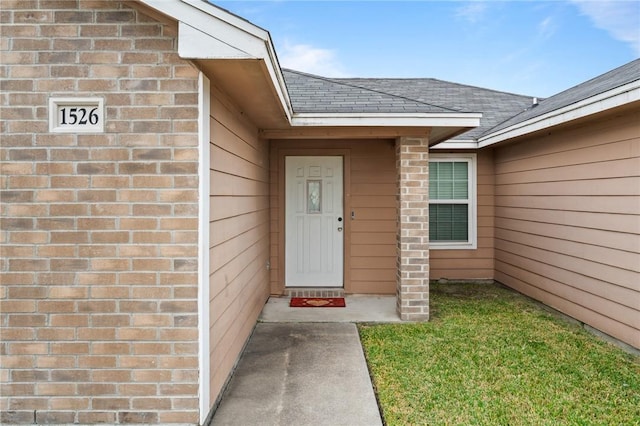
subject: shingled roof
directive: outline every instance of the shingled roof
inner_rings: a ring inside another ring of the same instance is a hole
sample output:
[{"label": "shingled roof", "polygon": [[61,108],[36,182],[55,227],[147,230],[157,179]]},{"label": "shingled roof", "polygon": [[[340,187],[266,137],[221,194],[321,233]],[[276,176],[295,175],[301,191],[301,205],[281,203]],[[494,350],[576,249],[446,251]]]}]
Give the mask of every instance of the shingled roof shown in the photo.
[{"label": "shingled roof", "polygon": [[571,105],[636,81],[640,80],[640,58],[585,82],[552,96],[540,102],[537,106],[529,108],[503,122],[498,124],[494,128],[485,129],[481,136],[492,133],[560,109],[567,107]]},{"label": "shingled roof", "polygon": [[328,78],[290,70],[283,70],[294,113],[319,113],[323,112],[346,113],[379,112],[383,113],[408,112],[444,113],[449,112],[482,112],[480,126],[452,139],[474,141],[493,133],[564,108],[625,85],[640,80],[640,58],[604,74],[534,104],[534,97],[515,94],[428,78],[391,79],[387,78]]},{"label": "shingled roof", "polygon": [[283,70],[283,72],[292,104],[295,113],[409,113],[413,112],[426,113],[436,113],[459,112],[459,111],[432,104],[424,101],[394,94],[352,83],[348,80],[327,78],[291,70]]},{"label": "shingled roof", "polygon": [[330,78],[284,69],[283,72],[293,108],[295,113],[321,113],[325,112],[344,113],[375,112],[387,113],[406,112],[444,113],[449,112],[479,112],[483,114],[480,126],[453,139],[457,140],[473,140],[487,130],[532,106],[532,97],[519,95],[427,78],[399,79],[365,78]]}]

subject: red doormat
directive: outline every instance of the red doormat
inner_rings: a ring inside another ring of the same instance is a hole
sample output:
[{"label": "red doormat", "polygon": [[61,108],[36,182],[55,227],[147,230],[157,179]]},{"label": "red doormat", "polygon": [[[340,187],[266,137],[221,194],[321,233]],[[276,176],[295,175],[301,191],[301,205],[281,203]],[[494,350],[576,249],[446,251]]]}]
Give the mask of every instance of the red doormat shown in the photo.
[{"label": "red doormat", "polygon": [[340,297],[336,298],[314,298],[292,297],[290,303],[290,307],[346,307],[346,303],[344,298]]}]

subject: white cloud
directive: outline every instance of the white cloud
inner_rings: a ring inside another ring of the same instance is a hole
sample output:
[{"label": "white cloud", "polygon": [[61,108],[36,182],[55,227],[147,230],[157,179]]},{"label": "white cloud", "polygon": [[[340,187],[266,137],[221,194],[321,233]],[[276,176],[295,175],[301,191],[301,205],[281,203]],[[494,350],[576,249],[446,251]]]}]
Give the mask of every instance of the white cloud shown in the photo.
[{"label": "white cloud", "polygon": [[552,17],[548,17],[541,21],[538,25],[538,34],[541,39],[545,40],[551,37],[556,31],[557,27],[553,18]]},{"label": "white cloud", "polygon": [[282,67],[327,77],[346,77],[348,76],[333,50],[320,48],[305,44],[292,44],[286,41],[278,52],[279,62]]},{"label": "white cloud", "polygon": [[457,8],[455,13],[456,17],[461,18],[471,23],[476,23],[482,19],[487,8],[487,4],[482,1],[473,1]]},{"label": "white cloud", "polygon": [[636,55],[640,56],[640,3],[636,1],[612,0],[603,0],[599,1],[587,0],[569,0],[577,6],[581,13],[589,17],[596,27],[605,30],[614,38],[629,44],[634,51]]}]

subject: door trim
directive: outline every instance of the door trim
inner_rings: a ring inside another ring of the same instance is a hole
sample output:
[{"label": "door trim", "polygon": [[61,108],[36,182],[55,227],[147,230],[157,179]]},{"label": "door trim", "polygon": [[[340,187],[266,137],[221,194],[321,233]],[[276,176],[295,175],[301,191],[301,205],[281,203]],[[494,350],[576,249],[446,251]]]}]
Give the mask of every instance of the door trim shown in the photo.
[{"label": "door trim", "polygon": [[[291,148],[285,145],[296,144],[296,141],[283,141],[283,147],[274,147],[272,161],[277,164],[277,206],[278,212],[277,216],[278,230],[277,267],[275,287],[271,293],[284,294],[285,290],[285,245],[286,241],[285,228],[286,221],[285,214],[286,185],[285,178],[286,171],[285,164],[285,157],[290,156],[343,156],[343,193],[344,221],[343,258],[343,286],[345,293],[349,293],[351,289],[351,258],[350,254],[351,238],[351,222],[350,218],[351,208],[351,165],[350,161],[351,153],[350,149],[312,147],[306,148]],[[321,141],[325,143],[334,141]]]}]

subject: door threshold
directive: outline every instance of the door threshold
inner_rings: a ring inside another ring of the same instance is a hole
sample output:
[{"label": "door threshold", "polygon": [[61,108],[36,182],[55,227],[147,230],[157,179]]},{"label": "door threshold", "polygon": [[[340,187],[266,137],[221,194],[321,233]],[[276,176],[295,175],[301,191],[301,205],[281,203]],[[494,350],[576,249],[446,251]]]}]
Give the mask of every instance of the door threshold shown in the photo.
[{"label": "door threshold", "polygon": [[344,288],[340,287],[286,287],[284,293],[285,297],[344,297]]}]

